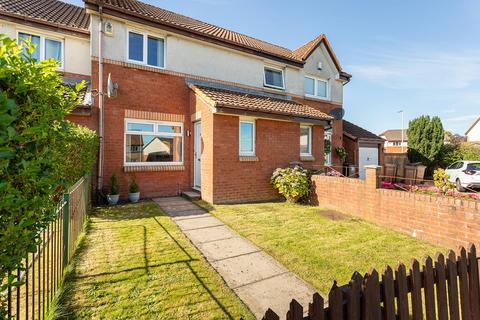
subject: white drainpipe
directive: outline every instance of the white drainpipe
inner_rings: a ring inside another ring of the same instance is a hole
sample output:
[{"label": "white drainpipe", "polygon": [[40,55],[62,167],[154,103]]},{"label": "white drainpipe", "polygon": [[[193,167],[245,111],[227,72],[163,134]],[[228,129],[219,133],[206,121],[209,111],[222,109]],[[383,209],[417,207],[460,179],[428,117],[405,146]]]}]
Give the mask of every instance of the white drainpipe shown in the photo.
[{"label": "white drainpipe", "polygon": [[103,114],[104,116],[103,107],[103,58],[102,49],[103,29],[102,6],[99,6],[99,10],[100,18],[98,28],[98,79],[99,113],[99,132],[100,144],[99,148],[98,171],[98,177],[97,190],[101,191],[103,187],[103,182],[104,142],[104,137]]}]

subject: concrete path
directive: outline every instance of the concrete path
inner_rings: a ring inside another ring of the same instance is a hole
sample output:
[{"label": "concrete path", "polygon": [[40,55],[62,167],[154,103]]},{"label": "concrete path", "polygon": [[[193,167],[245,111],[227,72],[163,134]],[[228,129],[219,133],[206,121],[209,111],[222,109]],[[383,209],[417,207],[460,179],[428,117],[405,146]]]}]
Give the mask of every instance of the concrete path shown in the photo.
[{"label": "concrete path", "polygon": [[180,197],[155,198],[154,200],[171,217],[190,240],[206,258],[213,267],[223,278],[229,287],[233,289],[236,293],[255,315],[258,319],[262,318],[266,310],[270,308],[283,318],[286,314],[290,302],[294,297],[304,308],[306,312],[313,295],[316,290],[284,267],[277,261],[247,240],[239,235],[219,220],[189,201]]}]

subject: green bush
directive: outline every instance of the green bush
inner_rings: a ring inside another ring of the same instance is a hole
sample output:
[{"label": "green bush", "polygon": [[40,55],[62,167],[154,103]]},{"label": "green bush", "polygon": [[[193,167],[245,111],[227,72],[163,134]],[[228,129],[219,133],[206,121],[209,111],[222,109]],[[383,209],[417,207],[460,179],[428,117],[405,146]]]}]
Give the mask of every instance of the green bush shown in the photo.
[{"label": "green bush", "polygon": [[304,196],[308,195],[310,191],[310,180],[309,176],[308,171],[298,166],[293,167],[295,168],[277,168],[273,173],[271,178],[271,182],[281,195],[285,197],[288,202],[294,203]]},{"label": "green bush", "polygon": [[[93,164],[92,150],[87,157],[82,149],[86,147],[82,140],[85,136],[93,137],[93,133],[64,122],[65,117],[77,103],[77,93],[83,84],[72,88],[63,85],[61,75],[57,72],[59,64],[52,59],[38,62],[30,57],[35,47],[27,42],[18,45],[16,40],[0,35],[0,224],[0,293],[10,284],[19,285],[15,276],[7,277],[9,271],[14,271],[19,267],[23,267],[22,260],[28,252],[34,252],[39,241],[39,233],[54,217],[53,209],[56,204],[56,200],[65,190],[68,184],[88,172]],[[5,295],[0,294],[0,318],[5,318]],[[92,159],[79,167],[80,163],[85,157]],[[69,137],[72,132],[75,137]]]},{"label": "green bush", "polygon": [[474,161],[480,161],[480,146],[466,142],[462,142],[460,143],[455,143],[445,144],[442,148],[439,154],[438,159],[438,165],[441,167],[446,167],[457,161],[461,160]]},{"label": "green bush", "polygon": [[119,186],[116,174],[114,174],[110,177],[109,184],[109,194],[112,195],[118,195],[119,193]]},{"label": "green bush", "polygon": [[439,117],[421,116],[412,120],[411,120],[407,131],[408,141],[408,158],[411,163],[421,162],[428,167],[428,170],[431,174],[435,162],[444,144],[444,133],[443,126]]},{"label": "green bush", "polygon": [[133,176],[130,183],[129,188],[129,193],[135,193],[139,192],[139,188],[137,182],[136,184],[136,180],[134,176]]}]

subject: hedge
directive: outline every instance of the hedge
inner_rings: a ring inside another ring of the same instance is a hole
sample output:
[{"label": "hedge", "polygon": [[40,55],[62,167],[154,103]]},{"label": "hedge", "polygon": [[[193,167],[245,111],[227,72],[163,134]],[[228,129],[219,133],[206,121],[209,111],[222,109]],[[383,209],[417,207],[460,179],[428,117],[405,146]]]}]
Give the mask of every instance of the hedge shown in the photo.
[{"label": "hedge", "polygon": [[[37,62],[31,55],[35,47],[26,41],[19,44],[13,39],[0,35],[0,200],[0,267],[0,293],[4,291],[9,284],[20,285],[14,277],[7,278],[7,273],[23,267],[22,258],[29,252],[34,252],[39,240],[39,233],[54,218],[53,209],[56,203],[55,199],[74,181],[92,169],[97,151],[98,139],[93,131],[65,121],[65,117],[77,103],[77,94],[83,84],[72,88],[63,85],[61,76],[58,72],[58,62],[51,60]],[[0,294],[0,318],[5,317],[5,297]]]}]

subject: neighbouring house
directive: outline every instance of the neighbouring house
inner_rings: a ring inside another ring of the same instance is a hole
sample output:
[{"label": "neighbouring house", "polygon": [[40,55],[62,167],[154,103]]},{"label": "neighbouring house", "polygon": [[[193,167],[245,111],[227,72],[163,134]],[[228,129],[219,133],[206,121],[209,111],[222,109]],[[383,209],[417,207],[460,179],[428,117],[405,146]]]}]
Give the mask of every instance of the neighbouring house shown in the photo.
[{"label": "neighbouring house", "polygon": [[465,133],[467,140],[467,142],[480,142],[480,117],[478,117]]},{"label": "neighbouring house", "polygon": [[[387,130],[378,135],[385,140],[384,145],[384,149],[386,153],[406,153],[408,149],[408,138],[406,129],[403,130],[403,136],[401,129],[390,129],[392,130]],[[402,141],[402,136],[403,138],[403,144]]]},{"label": "neighbouring house", "polygon": [[[53,0],[0,0],[0,32],[17,38],[29,36],[39,44],[39,59],[51,57],[60,58],[66,82],[74,82],[82,78],[92,81],[87,104],[77,107],[70,119],[96,129],[102,138],[98,168],[98,189],[114,173],[118,175],[122,197],[126,196],[130,179],[135,176],[143,197],[170,196],[194,188],[201,191],[202,198],[213,203],[267,200],[278,197],[268,181],[273,170],[297,162],[311,168],[322,168],[325,164],[342,165],[335,152],[324,154],[325,139],[331,141],[331,150],[343,145],[343,121],[334,117],[343,107],[343,87],[352,77],[343,70],[326,36],[321,35],[294,50],[285,48],[134,0],[85,0],[85,9]],[[365,142],[357,137],[358,149]]]},{"label": "neighbouring house", "polygon": [[346,163],[353,165],[358,168],[358,174],[361,179],[365,179],[365,165],[383,165],[384,161],[384,139],[367,130],[356,125],[348,121],[344,120],[343,123],[343,140],[344,146],[347,152],[347,156]]}]

